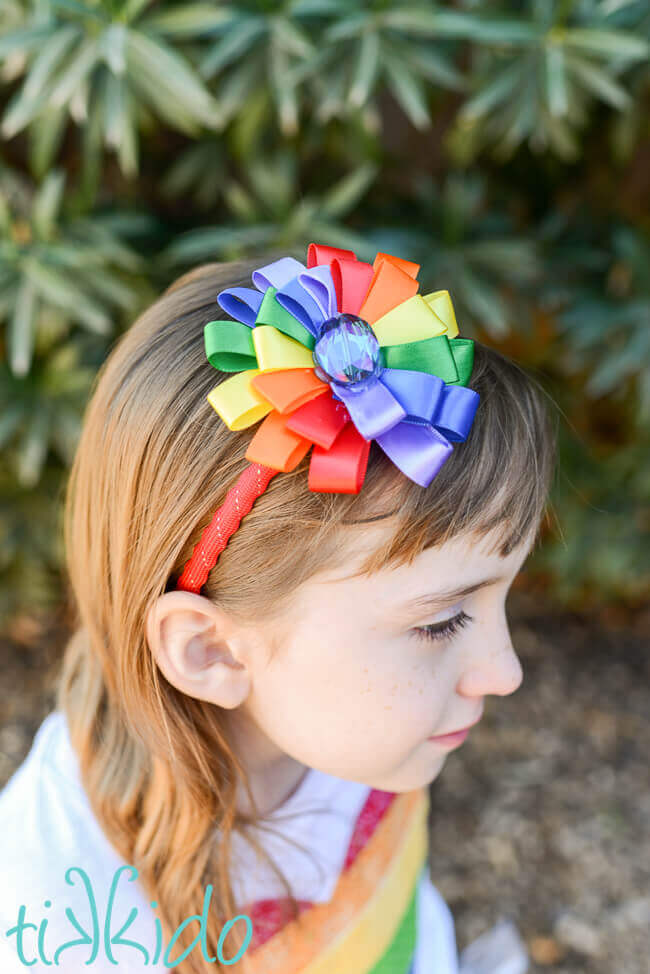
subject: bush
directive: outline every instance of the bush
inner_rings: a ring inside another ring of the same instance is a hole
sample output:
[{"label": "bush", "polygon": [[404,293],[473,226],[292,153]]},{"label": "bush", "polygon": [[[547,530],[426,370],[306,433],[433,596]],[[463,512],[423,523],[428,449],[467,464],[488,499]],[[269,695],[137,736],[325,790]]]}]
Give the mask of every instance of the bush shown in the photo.
[{"label": "bush", "polygon": [[60,523],[62,490],[92,378],[116,337],[173,277],[196,262],[250,255],[271,246],[302,259],[311,240],[352,249],[366,261],[379,249],[418,261],[423,291],[446,287],[453,297],[462,334],[494,344],[535,373],[562,408],[561,455],[545,545],[531,558],[528,576],[570,605],[586,605],[605,599],[632,604],[647,597],[650,579],[648,532],[650,517],[650,228],[648,224],[648,96],[650,89],[650,16],[643,0],[527,0],[523,3],[462,0],[452,5],[358,0],[265,0],[227,6],[201,2],[6,0],[0,12],[1,113],[0,186],[0,319],[3,324],[0,370],[0,622],[20,612],[50,611],[62,598]]}]

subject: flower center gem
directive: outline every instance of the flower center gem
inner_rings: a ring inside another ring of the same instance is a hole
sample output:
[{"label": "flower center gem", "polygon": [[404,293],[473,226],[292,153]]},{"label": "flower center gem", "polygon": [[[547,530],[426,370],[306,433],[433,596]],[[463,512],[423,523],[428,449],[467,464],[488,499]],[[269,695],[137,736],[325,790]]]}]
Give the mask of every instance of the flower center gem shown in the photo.
[{"label": "flower center gem", "polygon": [[325,321],[321,326],[318,339],[313,350],[316,375],[323,381],[327,382],[331,381],[352,387],[380,375],[384,368],[378,340],[369,323],[357,316],[346,313],[341,313]]}]

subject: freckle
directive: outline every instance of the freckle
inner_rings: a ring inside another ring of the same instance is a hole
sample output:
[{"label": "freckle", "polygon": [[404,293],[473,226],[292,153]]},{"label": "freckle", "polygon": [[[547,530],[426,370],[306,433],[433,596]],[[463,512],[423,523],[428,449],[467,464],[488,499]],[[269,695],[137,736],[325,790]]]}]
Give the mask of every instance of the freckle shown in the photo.
[{"label": "freckle", "polygon": [[385,706],[384,709],[391,710],[392,708],[392,706]]}]

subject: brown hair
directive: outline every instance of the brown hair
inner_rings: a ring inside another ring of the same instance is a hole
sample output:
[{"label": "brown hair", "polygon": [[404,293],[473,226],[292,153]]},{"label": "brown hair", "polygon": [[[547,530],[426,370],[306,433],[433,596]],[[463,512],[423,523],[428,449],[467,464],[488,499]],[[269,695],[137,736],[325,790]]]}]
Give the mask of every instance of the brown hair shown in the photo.
[{"label": "brown hair", "polygon": [[[229,879],[231,833],[240,830],[257,846],[248,828],[257,821],[236,811],[235,794],[240,779],[252,800],[246,775],[232,747],[220,708],[181,693],[164,680],[143,634],[146,612],[159,595],[173,586],[206,524],[248,463],[244,455],[253,431],[231,432],[206,400],[207,393],[229,375],[217,371],[206,361],[202,331],[207,320],[227,318],[215,300],[219,291],[230,286],[251,286],[250,273],[265,260],[201,265],[178,279],[119,339],[97,375],[69,480],[65,513],[66,556],[77,628],[66,649],[57,703],[66,715],[86,792],[103,830],[124,861],[137,867],[145,891],[154,899],[167,936],[190,914],[201,913],[206,884],[214,885],[212,908],[222,923],[208,930],[208,951],[214,956],[222,924],[238,913]],[[227,544],[201,593],[238,619],[263,619],[279,615],[295,587],[338,559],[345,525],[394,515],[398,522],[390,543],[370,556],[361,573],[409,561],[425,548],[464,533],[483,535],[499,524],[503,529],[498,553],[503,557],[540,526],[554,466],[556,436],[541,387],[516,364],[477,341],[471,385],[482,397],[467,441],[458,444],[427,490],[405,477],[373,441],[364,485],[358,495],[312,493],[306,484],[309,453],[293,471],[276,476]],[[187,974],[206,968],[196,949],[176,969]],[[230,958],[244,940],[239,923],[228,936]]]}]

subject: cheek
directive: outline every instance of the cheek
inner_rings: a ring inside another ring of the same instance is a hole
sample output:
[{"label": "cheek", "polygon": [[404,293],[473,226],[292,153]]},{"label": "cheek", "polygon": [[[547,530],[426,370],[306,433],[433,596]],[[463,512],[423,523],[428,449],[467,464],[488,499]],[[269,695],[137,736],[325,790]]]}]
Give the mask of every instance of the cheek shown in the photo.
[{"label": "cheek", "polygon": [[381,761],[396,763],[435,728],[438,714],[443,706],[445,681],[425,647],[406,636],[382,640],[367,633],[337,632],[331,625],[328,630],[306,641],[305,636],[296,637],[284,648],[276,666],[271,666],[255,685],[255,715],[263,729],[276,745],[299,760],[335,774],[343,770],[352,774],[362,762]]}]

